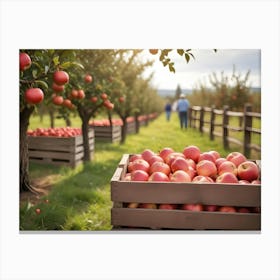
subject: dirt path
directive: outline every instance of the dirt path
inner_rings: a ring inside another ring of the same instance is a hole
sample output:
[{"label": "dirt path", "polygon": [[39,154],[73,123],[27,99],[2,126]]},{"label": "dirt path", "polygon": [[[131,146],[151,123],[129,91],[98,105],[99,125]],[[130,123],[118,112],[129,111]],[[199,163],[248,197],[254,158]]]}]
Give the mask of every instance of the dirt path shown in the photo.
[{"label": "dirt path", "polygon": [[31,203],[35,205],[35,204],[39,203],[42,197],[48,195],[53,186],[53,182],[56,181],[56,180],[59,175],[49,175],[42,178],[38,178],[33,180],[31,180],[31,183],[34,187],[37,192],[36,194],[32,192],[26,192],[20,193],[20,205],[22,205],[24,203],[29,201]]}]

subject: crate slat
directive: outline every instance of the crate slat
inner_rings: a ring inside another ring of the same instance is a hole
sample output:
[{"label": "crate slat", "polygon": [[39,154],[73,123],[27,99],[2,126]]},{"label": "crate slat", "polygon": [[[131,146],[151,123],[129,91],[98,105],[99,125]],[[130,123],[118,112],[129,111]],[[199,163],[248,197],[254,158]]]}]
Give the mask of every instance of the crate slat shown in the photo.
[{"label": "crate slat", "polygon": [[196,212],[185,210],[172,210],[150,209],[113,208],[111,213],[112,217],[112,225],[115,226],[141,227],[161,229],[193,229],[202,230],[206,229],[219,230],[259,230],[261,221],[260,218],[260,214],[250,213],[234,213],[212,212]]}]

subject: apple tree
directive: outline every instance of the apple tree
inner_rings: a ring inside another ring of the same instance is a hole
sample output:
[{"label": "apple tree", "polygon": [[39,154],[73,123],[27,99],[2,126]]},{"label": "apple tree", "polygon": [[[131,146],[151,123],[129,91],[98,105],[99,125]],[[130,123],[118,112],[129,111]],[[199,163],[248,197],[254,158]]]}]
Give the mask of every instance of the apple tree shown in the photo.
[{"label": "apple tree", "polygon": [[30,183],[29,176],[28,144],[27,133],[30,118],[32,114],[42,102],[49,103],[52,97],[53,87],[58,86],[60,91],[64,91],[69,81],[69,76],[66,70],[71,71],[77,68],[82,68],[82,66],[75,61],[75,52],[68,50],[20,50],[19,57],[20,76],[19,79],[20,105],[20,191],[34,190]]},{"label": "apple tree", "polygon": [[110,97],[113,80],[114,70],[114,62],[118,51],[112,50],[96,50],[75,50],[77,61],[83,65],[84,69],[70,73],[71,80],[70,78],[68,93],[62,105],[63,105],[67,102],[69,109],[76,108],[79,116],[82,122],[82,128],[84,152],[84,162],[91,160],[89,141],[88,136],[89,124],[89,120],[102,110],[110,111],[114,108],[114,104],[110,101]]},{"label": "apple tree", "polygon": [[[152,65],[153,61],[142,62],[138,57],[142,50],[127,50],[127,52],[119,55],[119,58],[116,63],[116,77],[118,84],[113,85],[112,96],[114,99],[115,106],[114,111],[118,114],[121,119],[123,123],[122,130],[122,138],[121,143],[124,143],[126,139],[127,123],[127,119],[129,116],[133,116],[139,111],[138,107],[139,101],[137,98],[137,88],[139,85],[139,80],[144,78],[140,77],[146,68]],[[145,94],[145,92],[142,92],[138,94]]]}]

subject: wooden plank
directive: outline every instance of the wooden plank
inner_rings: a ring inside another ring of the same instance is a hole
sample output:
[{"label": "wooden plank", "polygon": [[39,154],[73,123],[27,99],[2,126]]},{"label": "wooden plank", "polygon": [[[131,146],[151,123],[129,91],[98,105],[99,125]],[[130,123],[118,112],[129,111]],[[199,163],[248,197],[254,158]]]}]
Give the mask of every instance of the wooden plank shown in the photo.
[{"label": "wooden plank", "polygon": [[111,193],[112,201],[130,202],[149,203],[167,203],[174,204],[197,203],[205,205],[214,205],[258,207],[260,204],[261,189],[260,185],[255,185],[221,184],[215,183],[211,184],[207,184],[167,182],[140,182],[118,181],[111,181]]},{"label": "wooden plank", "polygon": [[244,113],[242,112],[227,111],[227,116],[236,117],[244,117]]},{"label": "wooden plank", "polygon": [[243,146],[243,142],[235,138],[231,137],[227,136],[229,137],[226,137],[227,141],[238,145]]},{"label": "wooden plank", "polygon": [[250,213],[234,213],[212,212],[203,212],[205,211],[198,212],[183,210],[171,210],[149,209],[114,208],[112,208],[111,215],[112,219],[111,221],[112,225],[117,226],[142,227],[161,229],[163,228],[174,229],[193,229],[200,230],[209,229],[216,230],[214,229],[231,230],[261,230],[261,218],[260,214]]}]

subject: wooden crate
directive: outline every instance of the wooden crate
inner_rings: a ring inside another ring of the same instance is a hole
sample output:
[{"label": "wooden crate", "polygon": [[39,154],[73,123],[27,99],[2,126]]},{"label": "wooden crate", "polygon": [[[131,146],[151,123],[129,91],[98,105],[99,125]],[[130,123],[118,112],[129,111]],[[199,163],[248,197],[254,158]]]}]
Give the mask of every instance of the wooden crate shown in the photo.
[{"label": "wooden crate", "polygon": [[131,121],[127,123],[127,134],[132,134],[136,133],[136,123],[135,121]]},{"label": "wooden crate", "polygon": [[121,126],[114,125],[112,126],[92,126],[94,129],[95,136],[95,140],[101,142],[110,142],[112,143],[121,141]]},{"label": "wooden crate", "polygon": [[130,202],[147,203],[155,203],[159,204],[164,203],[176,204],[195,203],[199,203],[205,205],[234,206],[245,207],[260,207],[261,199],[261,185],[217,184],[178,183],[172,182],[140,182],[122,181],[126,173],[129,155],[124,155],[119,164],[111,180],[111,199],[113,202],[113,207],[111,210],[111,223],[114,229],[128,227],[150,229],[179,229],[202,230],[206,229],[215,230],[261,230],[261,213],[239,213],[209,212],[203,211],[197,212],[185,210],[168,210],[154,209],[132,208],[126,208],[125,205]]},{"label": "wooden crate", "polygon": [[[82,162],[84,154],[83,141],[82,135],[72,137],[55,137],[33,136],[28,136],[28,145],[29,161],[33,162],[45,164],[62,165],[70,166],[71,167],[75,167]],[[89,132],[89,137],[90,151],[93,152],[94,150],[94,132],[91,128]]]}]

